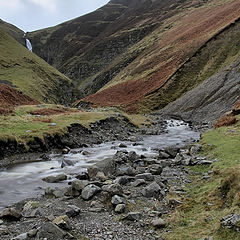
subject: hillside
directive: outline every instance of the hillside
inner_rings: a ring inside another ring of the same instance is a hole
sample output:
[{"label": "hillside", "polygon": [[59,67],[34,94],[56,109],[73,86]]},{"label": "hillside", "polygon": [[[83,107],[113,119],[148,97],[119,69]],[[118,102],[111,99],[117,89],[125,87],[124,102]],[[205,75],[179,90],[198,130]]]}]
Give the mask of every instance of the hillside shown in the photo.
[{"label": "hillside", "polygon": [[[78,90],[79,98],[84,98],[80,101],[89,102],[98,106],[119,106],[130,112],[147,112],[162,108],[216,73],[227,65],[236,60],[239,53],[239,41],[238,34],[235,30],[238,26],[238,20],[240,16],[240,2],[236,0],[221,1],[217,0],[207,1],[200,0],[192,1],[185,0],[157,1],[135,1],[113,0],[103,7],[92,13],[54,27],[33,32],[26,35],[33,42],[34,52],[72,79]],[[82,103],[77,102],[76,106]]]},{"label": "hillside", "polygon": [[23,31],[15,26],[4,21],[0,19],[0,28],[2,29],[10,35],[16,40],[20,43],[25,46],[25,39],[23,38],[24,34],[24,31]]},{"label": "hillside", "polygon": [[16,88],[21,91],[28,96],[32,98],[41,102],[52,103],[68,103],[72,101],[72,92],[71,81],[66,77],[51,66],[49,65],[43,60],[34,54],[29,51],[9,35],[4,30],[0,29],[0,53],[1,51],[0,60],[0,83],[8,84]]}]

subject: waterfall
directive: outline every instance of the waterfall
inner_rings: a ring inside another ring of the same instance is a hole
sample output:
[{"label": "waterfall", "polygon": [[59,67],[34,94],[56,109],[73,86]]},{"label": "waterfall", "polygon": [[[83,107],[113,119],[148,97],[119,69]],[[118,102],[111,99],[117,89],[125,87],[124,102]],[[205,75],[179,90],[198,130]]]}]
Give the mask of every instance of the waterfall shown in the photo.
[{"label": "waterfall", "polygon": [[28,50],[32,52],[32,45],[29,39],[26,39],[26,46],[28,49]]}]

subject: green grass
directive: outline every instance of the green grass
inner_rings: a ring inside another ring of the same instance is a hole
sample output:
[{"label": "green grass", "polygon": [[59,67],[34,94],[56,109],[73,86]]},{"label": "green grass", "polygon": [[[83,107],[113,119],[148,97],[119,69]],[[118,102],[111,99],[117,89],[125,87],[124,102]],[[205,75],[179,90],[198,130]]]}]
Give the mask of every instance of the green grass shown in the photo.
[{"label": "green grass", "polygon": [[57,103],[61,102],[62,96],[64,96],[63,87],[70,88],[71,81],[66,77],[51,66],[46,63],[45,61],[29,51],[4,31],[0,29],[0,76],[1,80],[7,80],[13,84],[24,93],[29,96],[33,98],[42,102]]},{"label": "green grass", "polygon": [[[208,166],[198,166],[190,167],[188,169],[198,173],[192,177],[193,182],[187,186],[187,191],[185,203],[174,211],[169,220],[171,227],[171,231],[165,235],[166,239],[183,240],[193,240],[213,236],[215,240],[240,239],[239,233],[233,230],[220,228],[220,222],[223,217],[233,212],[240,215],[240,150],[239,146],[240,142],[240,123],[238,123],[233,126],[220,128],[204,133],[201,142],[203,145],[203,154],[207,155],[211,158],[217,158],[220,160],[216,162],[210,167]],[[203,174],[208,172],[210,169],[213,173],[210,180],[201,180]],[[209,217],[210,221],[206,221]]]},{"label": "green grass", "polygon": [[[27,142],[35,137],[43,138],[43,134],[48,134],[52,135],[57,133],[61,134],[66,132],[69,125],[73,123],[79,123],[89,128],[89,124],[104,118],[108,117],[112,113],[102,112],[86,112],[76,111],[71,113],[55,115],[47,116],[35,116],[28,113],[30,111],[38,109],[49,108],[62,108],[61,106],[49,105],[44,105],[40,108],[35,106],[20,106],[15,109],[15,114],[5,116],[0,114],[0,139],[5,140],[15,138],[20,142],[26,143]],[[51,123],[56,123],[56,126],[51,126]],[[43,122],[50,119],[50,122]]]}]

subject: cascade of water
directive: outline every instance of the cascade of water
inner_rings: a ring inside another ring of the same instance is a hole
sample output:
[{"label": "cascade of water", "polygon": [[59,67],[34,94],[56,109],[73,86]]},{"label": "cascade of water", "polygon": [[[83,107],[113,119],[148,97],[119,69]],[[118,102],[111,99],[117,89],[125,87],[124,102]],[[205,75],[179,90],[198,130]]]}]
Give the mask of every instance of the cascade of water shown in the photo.
[{"label": "cascade of water", "polygon": [[26,46],[28,49],[28,50],[32,52],[32,45],[29,39],[26,39]]}]

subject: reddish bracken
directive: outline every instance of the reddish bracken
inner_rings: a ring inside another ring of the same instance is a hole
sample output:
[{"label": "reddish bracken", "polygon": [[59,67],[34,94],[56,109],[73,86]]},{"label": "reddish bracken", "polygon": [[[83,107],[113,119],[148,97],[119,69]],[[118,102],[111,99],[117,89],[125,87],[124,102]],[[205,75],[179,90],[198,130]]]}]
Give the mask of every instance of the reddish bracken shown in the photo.
[{"label": "reddish bracken", "polygon": [[222,117],[214,124],[214,128],[218,128],[224,126],[230,126],[236,123],[237,121],[236,117],[230,114],[231,115],[226,115]]},{"label": "reddish bracken", "polygon": [[41,103],[37,101],[22,93],[10,86],[5,84],[0,84],[0,114],[8,114],[12,113],[15,106],[22,105],[31,105],[37,104]]}]

